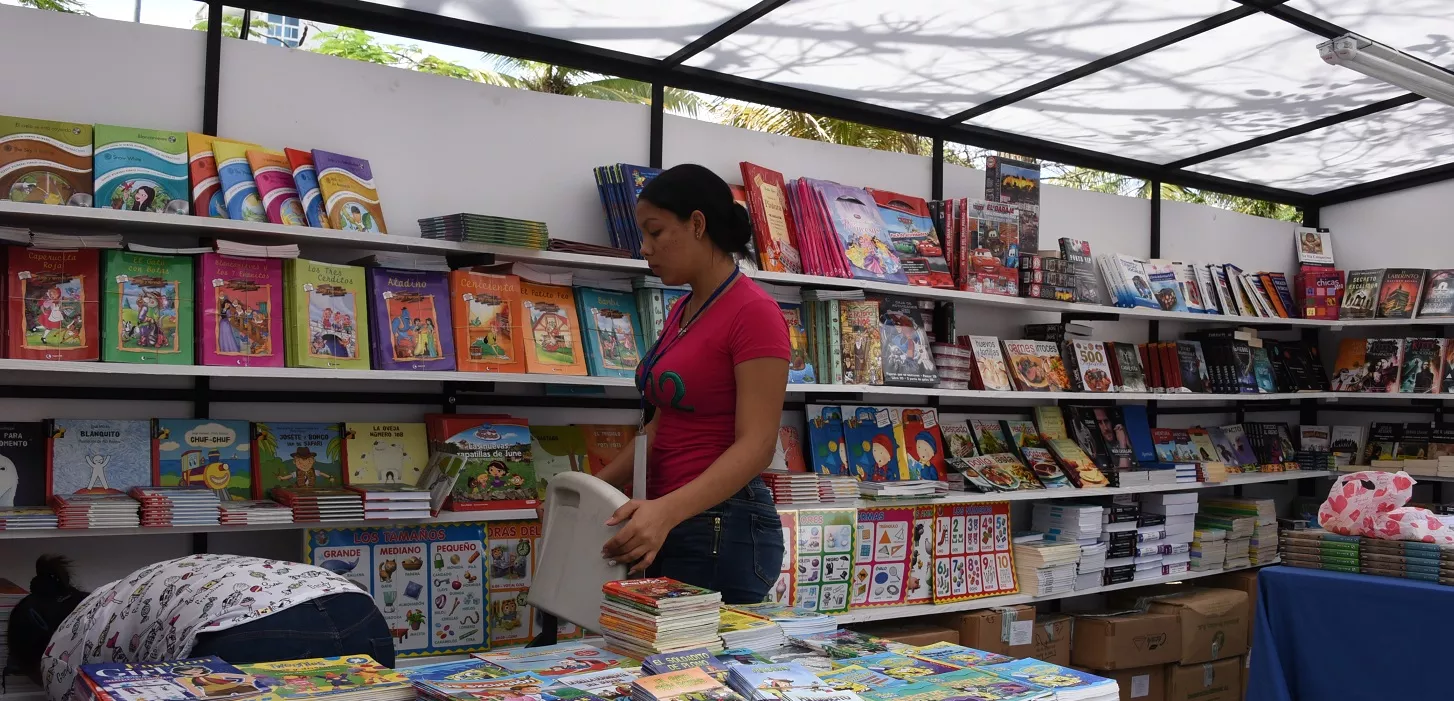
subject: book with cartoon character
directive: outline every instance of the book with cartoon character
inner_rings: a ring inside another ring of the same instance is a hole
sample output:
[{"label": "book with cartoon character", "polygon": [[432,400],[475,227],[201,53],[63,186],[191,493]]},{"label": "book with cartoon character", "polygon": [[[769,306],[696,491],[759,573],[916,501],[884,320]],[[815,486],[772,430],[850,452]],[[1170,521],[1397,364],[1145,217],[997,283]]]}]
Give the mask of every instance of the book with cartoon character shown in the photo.
[{"label": "book with cartoon character", "polygon": [[267,214],[262,204],[247,156],[247,150],[259,148],[254,144],[213,138],[212,147],[228,219],[236,221],[268,222]]},{"label": "book with cartoon character", "polygon": [[154,419],[152,423],[153,439],[153,485],[161,487],[196,487],[211,490],[223,501],[244,501],[252,498],[253,491],[252,480],[251,426],[248,421],[203,419]]},{"label": "book with cartoon character", "polygon": [[539,647],[475,653],[475,657],[498,666],[509,674],[531,673],[547,678],[601,671],[618,667],[627,661],[626,657],[579,642],[569,642]]},{"label": "book with cartoon character", "polygon": [[[412,683],[399,672],[383,666],[367,655],[342,656],[238,665],[238,669],[259,679],[270,689],[260,701],[282,701],[293,697],[318,698],[321,690],[330,690],[334,693],[359,692],[366,688],[370,695],[390,694],[392,690],[410,689]],[[323,696],[332,695],[324,691]]]},{"label": "book with cartoon character", "polygon": [[642,329],[634,296],[624,292],[578,287],[574,289],[578,313],[584,337],[584,346],[591,376],[633,377],[644,352]]},{"label": "book with cartoon character", "polygon": [[329,229],[386,234],[386,228],[369,161],[340,154],[315,149],[312,153]]},{"label": "book with cartoon character", "polygon": [[218,168],[212,145],[213,136],[192,132],[186,134],[189,156],[188,167],[191,189],[191,213],[197,216],[226,219],[228,216],[222,192]]},{"label": "book with cartoon character", "polygon": [[12,359],[91,361],[100,359],[100,271],[98,250],[92,249],[70,250],[47,250],[12,246],[7,248],[8,258],[6,292],[8,302],[5,316],[7,335],[7,357]]},{"label": "book with cartoon character", "polygon": [[572,288],[554,285],[545,285],[522,281],[520,285],[521,317],[517,323],[521,327],[526,370],[531,373],[584,376],[589,374]]},{"label": "book with cartoon character", "polygon": [[56,419],[51,422],[48,458],[47,495],[96,494],[126,494],[132,487],[152,486],[150,420],[112,420]]},{"label": "book with cartoon character", "polygon": [[906,467],[910,479],[945,481],[946,475],[944,440],[939,427],[937,410],[932,408],[905,408],[899,411],[903,436],[900,459]]},{"label": "book with cartoon character", "polygon": [[[1116,688],[1116,682],[1081,671],[1030,658],[986,666],[978,668],[982,671],[1052,689],[1080,689],[1101,688],[1112,690]],[[1087,694],[1087,698],[1095,694]]]},{"label": "book with cartoon character", "polygon": [[425,418],[429,428],[431,452],[456,457],[464,462],[450,496],[450,509],[457,511],[530,508],[539,503],[539,488],[532,457],[531,438],[527,420],[504,416],[430,415]]},{"label": "book with cartoon character", "polygon": [[446,272],[374,267],[367,269],[368,306],[372,314],[369,332],[374,370],[426,370],[451,371],[456,369],[454,335]]},{"label": "book with cartoon character", "polygon": [[809,404],[805,408],[809,445],[812,457],[812,470],[819,475],[844,475],[853,474],[848,470],[847,451],[845,443],[841,407],[834,405],[823,405]]},{"label": "book with cartoon character", "polygon": [[47,504],[46,466],[48,441],[45,422],[14,422],[0,422],[0,508],[19,507],[41,507]]},{"label": "book with cartoon character", "polygon": [[183,701],[225,698],[234,701],[256,698],[264,694],[268,688],[262,681],[215,656],[181,660],[144,663],[104,662],[80,665],[76,685],[84,685],[95,699],[125,699],[129,701]]},{"label": "book with cartoon character", "polygon": [[428,438],[425,423],[366,423],[350,422],[343,425],[344,464],[343,481],[344,485],[416,484],[428,460]]},{"label": "book with cartoon character", "polygon": [[[972,701],[1046,701],[1055,698],[1053,694],[1043,687],[985,672],[966,664],[967,668],[924,678],[924,682],[955,690],[963,694],[962,698]],[[1013,661],[1003,656],[992,653],[981,653],[987,656],[982,664],[994,664]],[[966,656],[963,661],[971,660],[973,656]],[[949,645],[946,643],[935,643],[934,645]]]},{"label": "book with cartoon character", "polygon": [[191,256],[146,254],[119,250],[107,250],[103,258],[104,296],[102,320],[102,361],[191,366],[194,362],[194,289],[193,262]]},{"label": "book with cartoon character", "polygon": [[210,253],[199,256],[196,301],[198,310],[201,365],[217,366],[283,367],[285,358],[283,340],[283,261],[275,258],[249,258]]},{"label": "book with cartoon character", "polygon": [[589,461],[584,430],[579,426],[530,426],[535,471],[540,487],[540,493],[543,498],[549,478],[564,472],[588,472]]},{"label": "book with cartoon character", "polygon": [[525,372],[523,308],[520,301],[520,280],[517,276],[488,274],[466,270],[454,270],[449,273],[449,291],[454,345],[458,350],[457,364],[460,371],[483,372]]},{"label": "book with cartoon character", "polygon": [[27,203],[91,207],[93,199],[93,145],[94,131],[92,125],[7,116],[0,116],[0,139],[7,145],[0,153],[0,193],[6,200]]},{"label": "book with cartoon character", "polygon": [[258,499],[269,498],[274,487],[325,488],[339,488],[343,486],[343,441],[340,423],[288,422],[256,422],[252,428],[252,444],[254,485],[253,497]]},{"label": "book with cartoon character", "polygon": [[367,286],[364,269],[356,266],[338,265],[300,259],[288,259],[283,264],[285,296],[284,308],[286,361],[289,367],[370,369],[370,361]]},{"label": "book with cartoon character", "polygon": [[857,510],[854,567],[850,590],[850,605],[856,608],[901,605],[905,598],[905,587],[914,541],[915,507],[910,506],[863,507]]},{"label": "book with cartoon character", "polygon": [[844,431],[851,474],[856,475],[860,481],[877,482],[899,481],[906,479],[904,466],[898,462],[899,450],[890,410],[884,407],[860,406],[845,408]]},{"label": "book with cartoon character", "polygon": [[318,180],[318,176],[311,152],[285,148],[284,152],[291,170],[293,180],[308,226],[316,228],[329,228],[323,206],[323,200]]},{"label": "book with cartoon character", "polygon": [[886,652],[854,658],[850,660],[835,661],[835,666],[858,666],[887,676],[905,681],[916,681],[926,676],[954,671],[956,667],[935,661]]},{"label": "book with cartoon character", "polygon": [[97,124],[94,128],[94,206],[98,208],[188,215],[190,209],[188,179],[188,144],[186,133]]},{"label": "book with cartoon character", "polygon": [[933,387],[939,382],[934,361],[931,354],[923,316],[916,300],[897,297],[883,297],[879,303],[880,310],[882,367],[884,384],[904,386]]},{"label": "book with cartoon character", "polygon": [[794,549],[796,566],[793,603],[800,608],[827,614],[836,614],[848,611],[856,518],[855,509],[810,509],[797,512]]}]

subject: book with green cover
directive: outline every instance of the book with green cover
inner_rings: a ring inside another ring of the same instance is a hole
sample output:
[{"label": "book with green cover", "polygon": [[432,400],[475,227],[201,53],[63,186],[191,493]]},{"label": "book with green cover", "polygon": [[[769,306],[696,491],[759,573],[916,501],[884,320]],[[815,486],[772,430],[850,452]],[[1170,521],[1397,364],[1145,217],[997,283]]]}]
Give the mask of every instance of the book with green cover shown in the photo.
[{"label": "book with green cover", "polygon": [[94,129],[94,207],[122,210],[160,212],[185,215],[190,212],[189,168],[187,134],[179,132],[97,124]]},{"label": "book with green cover", "polygon": [[93,126],[84,124],[5,116],[0,116],[0,197],[17,202],[91,207],[93,198]]},{"label": "book with green cover", "polygon": [[547,482],[552,476],[565,472],[575,472],[590,473],[587,468],[588,462],[584,432],[580,426],[543,426],[531,425],[530,430],[536,477],[539,484],[540,494],[544,495]]},{"label": "book with green cover", "polygon": [[284,263],[286,365],[293,367],[337,368],[366,370],[370,368],[366,283],[365,271],[362,267],[332,264],[291,258]]},{"label": "book with green cover", "polygon": [[104,253],[102,282],[104,291],[102,333],[102,361],[113,362],[189,365],[194,364],[194,279],[192,258],[187,256],[143,254],[119,250],[109,250]]}]

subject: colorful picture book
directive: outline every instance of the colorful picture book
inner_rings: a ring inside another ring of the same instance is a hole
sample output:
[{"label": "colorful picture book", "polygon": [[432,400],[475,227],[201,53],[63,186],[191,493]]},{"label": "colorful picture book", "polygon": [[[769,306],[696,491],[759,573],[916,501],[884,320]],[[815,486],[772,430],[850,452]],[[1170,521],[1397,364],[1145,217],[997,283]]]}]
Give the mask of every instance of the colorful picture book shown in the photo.
[{"label": "colorful picture book", "polygon": [[45,204],[91,207],[93,202],[93,125],[16,117],[0,116],[0,165],[0,196],[9,201]]},{"label": "colorful picture book", "polygon": [[97,124],[94,129],[94,203],[97,208],[186,214],[190,211],[188,180],[188,144],[186,133]]},{"label": "colorful picture book", "polygon": [[588,371],[572,287],[544,285],[521,281],[520,286],[522,335],[525,366],[529,373],[563,375],[587,375]]},{"label": "colorful picture book", "polygon": [[226,219],[228,215],[223,197],[216,159],[212,147],[213,136],[188,131],[187,136],[189,159],[188,167],[191,189],[191,212],[197,216]]},{"label": "colorful picture book", "polygon": [[259,499],[268,498],[275,487],[304,488],[337,488],[343,486],[343,440],[340,424],[303,422],[255,422],[252,426],[252,445],[254,487],[253,498]]},{"label": "colorful picture book", "polygon": [[47,495],[125,494],[133,487],[152,486],[151,451],[151,423],[145,420],[111,420],[57,419],[52,422],[48,461]]},{"label": "colorful picture book", "polygon": [[803,313],[803,304],[780,302],[779,306],[788,328],[791,348],[790,354],[789,377],[789,384],[812,384],[818,382],[818,376],[813,359],[810,355],[807,328]]},{"label": "colorful picture book", "polygon": [[343,424],[344,470],[343,485],[417,484],[428,458],[428,438],[426,426],[422,423],[371,423],[350,422]]},{"label": "colorful picture book", "polygon": [[48,471],[46,467],[49,450],[49,433],[46,422],[0,421],[0,508],[21,507],[44,507],[48,496],[47,477]]},{"label": "colorful picture book", "polygon": [[412,690],[410,681],[399,672],[383,666],[367,655],[354,655],[238,665],[238,669],[257,678],[269,687],[269,698],[285,699],[296,696],[307,697],[317,693],[320,689],[361,691],[366,688],[370,695],[388,694],[392,691]]},{"label": "colorful picture book", "polygon": [[863,188],[849,187],[826,181],[812,181],[814,189],[825,207],[832,233],[836,238],[836,242],[847,262],[850,276],[857,279],[908,284],[907,277],[892,244],[887,228],[880,217],[876,202]]},{"label": "colorful picture book", "polygon": [[584,334],[586,356],[591,376],[634,377],[643,352],[642,327],[633,296],[623,292],[579,287],[574,289]]},{"label": "colorful picture book", "polygon": [[455,350],[452,317],[447,275],[442,272],[373,267],[366,269],[369,305],[372,315],[369,326],[371,346],[370,354],[374,369],[393,370],[426,370],[449,371],[455,369]]},{"label": "colorful picture book", "polygon": [[847,612],[849,605],[849,588],[853,565],[856,513],[854,509],[812,509],[797,512],[796,529],[796,569],[794,605],[802,609],[829,614]]},{"label": "colorful picture book", "polygon": [[267,214],[262,204],[247,156],[247,150],[260,148],[253,144],[234,142],[221,139],[212,139],[212,147],[217,167],[228,218],[237,221],[268,222]]},{"label": "colorful picture book", "polygon": [[890,412],[892,417],[897,414],[896,426],[901,427],[900,435],[896,434],[901,452],[899,456],[900,463],[905,466],[909,479],[944,481],[946,474],[944,440],[940,430],[937,410],[930,408],[906,408]]},{"label": "colorful picture book", "polygon": [[882,190],[871,190],[883,222],[910,285],[954,289],[954,284],[926,201],[920,198]]},{"label": "colorful picture book", "polygon": [[289,367],[370,369],[368,306],[366,300],[367,289],[364,268],[290,258],[283,263],[285,295],[284,313],[285,319],[286,360]]},{"label": "colorful picture book", "polygon": [[367,160],[315,149],[312,153],[329,229],[387,234],[386,228],[370,165]]},{"label": "colorful picture book", "polygon": [[502,416],[432,415],[427,417],[432,453],[442,453],[464,462],[451,493],[449,509],[457,511],[519,508],[530,508],[539,502],[538,484],[532,460],[531,437],[526,420]]},{"label": "colorful picture book", "polygon": [[101,303],[99,258],[96,250],[46,250],[8,246],[8,262],[6,287],[7,357],[17,359],[83,361],[100,359],[100,331]]},{"label": "colorful picture book", "polygon": [[915,507],[907,506],[867,507],[858,509],[854,564],[850,593],[850,605],[854,607],[875,607],[901,605],[904,601],[911,554],[913,549],[913,533],[915,525]]},{"label": "colorful picture book", "polygon": [[1057,690],[1057,694],[1062,690],[1098,688],[1113,689],[1117,686],[1115,682],[1089,673],[1030,658],[986,666],[978,668],[982,671],[1044,687]]},{"label": "colorful picture book", "polygon": [[844,416],[844,434],[851,471],[860,481],[877,482],[897,481],[907,479],[898,460],[899,445],[891,413],[888,408],[864,406],[843,409],[849,413]]},{"label": "colorful picture book", "polygon": [[938,383],[938,377],[930,349],[922,313],[916,300],[893,297],[887,297],[879,301],[880,314],[883,381],[891,385],[933,387]]},{"label": "colorful picture book", "polygon": [[177,365],[192,365],[194,361],[194,336],[195,300],[193,262],[191,256],[143,254],[120,250],[107,250],[103,257],[104,288],[102,340],[104,361]]},{"label": "colorful picture book", "polygon": [[[998,653],[988,652],[946,642],[938,642],[920,647],[912,652],[913,656],[951,665],[963,669],[1011,661],[1013,658]],[[947,681],[951,676],[961,672],[949,672],[938,678]],[[966,532],[973,532],[966,528]]]},{"label": "colorful picture book", "polygon": [[308,225],[317,228],[329,228],[323,205],[323,200],[318,180],[318,176],[311,152],[285,148],[284,153],[291,169],[294,186]]},{"label": "colorful picture book", "polygon": [[525,372],[523,313],[520,301],[520,279],[512,275],[495,275],[455,269],[449,273],[450,304],[458,368],[463,371],[478,372]]},{"label": "colorful picture book", "polygon": [[153,424],[153,485],[163,487],[187,487],[204,488],[213,492],[223,501],[241,501],[253,498],[251,427],[248,421],[203,419],[154,419]]},{"label": "colorful picture book", "polygon": [[545,488],[550,478],[564,472],[579,472],[588,473],[589,459],[586,448],[585,433],[580,426],[546,426],[532,425],[530,429],[532,444],[532,455],[541,496],[545,495]]},{"label": "colorful picture book", "polygon": [[1017,592],[1010,536],[1009,507],[1007,501],[978,504],[936,504],[933,526],[933,602],[937,604]]},{"label": "colorful picture book", "polygon": [[926,659],[888,652],[859,657],[834,663],[857,666],[904,681],[914,681],[924,676],[954,671],[957,667]]},{"label": "colorful picture book", "polygon": [[206,699],[225,698],[239,701],[259,697],[271,689],[266,682],[214,656],[173,661],[142,663],[105,662],[80,665],[76,685],[85,687],[92,698],[138,701],[166,699],[173,701],[202,701]]},{"label": "colorful picture book", "polygon": [[762,270],[770,272],[803,273],[794,223],[787,202],[783,177],[780,173],[746,162],[741,162],[740,166],[748,203],[748,210],[753,222],[755,239]]},{"label": "colorful picture book", "polygon": [[[1044,687],[1018,680],[1000,676],[983,671],[977,667],[972,667],[922,678],[924,682],[957,691],[968,701],[1031,701],[1052,698]],[[991,653],[984,653],[993,658],[1002,658],[997,662],[986,662],[983,664],[993,664],[1011,661],[1010,659]]]},{"label": "colorful picture book", "polygon": [[881,326],[878,300],[844,300],[839,302],[842,368],[843,372],[843,384],[880,385],[884,384]]},{"label": "colorful picture book", "polygon": [[848,469],[848,461],[841,408],[836,405],[810,405],[806,406],[808,440],[812,458],[812,470],[818,474],[829,475],[844,475],[851,474]]},{"label": "colorful picture book", "polygon": [[292,166],[284,153],[260,148],[246,150],[246,157],[251,168],[262,206],[269,221],[274,224],[297,226],[307,226],[308,222],[295,183]]},{"label": "colorful picture book", "polygon": [[198,257],[198,279],[196,304],[199,310],[202,365],[281,367],[285,364],[281,345],[283,337],[283,260],[271,258],[246,258],[210,253]]}]

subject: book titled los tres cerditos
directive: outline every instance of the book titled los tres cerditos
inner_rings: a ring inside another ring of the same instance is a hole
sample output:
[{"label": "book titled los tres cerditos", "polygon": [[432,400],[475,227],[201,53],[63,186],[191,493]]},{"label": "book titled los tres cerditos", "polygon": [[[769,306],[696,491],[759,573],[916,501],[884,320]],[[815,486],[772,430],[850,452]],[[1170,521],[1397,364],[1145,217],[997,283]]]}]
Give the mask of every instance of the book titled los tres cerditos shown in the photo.
[{"label": "book titled los tres cerditos", "polygon": [[370,369],[370,359],[365,275],[363,268],[296,259],[284,261],[287,363],[291,367]]}]

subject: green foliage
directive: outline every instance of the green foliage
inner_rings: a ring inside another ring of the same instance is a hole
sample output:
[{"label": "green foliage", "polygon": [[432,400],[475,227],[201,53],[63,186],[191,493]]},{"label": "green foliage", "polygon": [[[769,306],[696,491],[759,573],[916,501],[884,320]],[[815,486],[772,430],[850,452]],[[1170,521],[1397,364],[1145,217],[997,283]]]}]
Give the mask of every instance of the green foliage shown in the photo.
[{"label": "green foliage", "polygon": [[85,8],[85,3],[81,0],[17,0],[20,6],[36,9],[53,11],[72,14],[91,15]]},{"label": "green foliage", "polygon": [[[242,35],[243,17],[241,12],[228,12],[223,15],[222,34],[225,38],[239,39]],[[249,38],[253,38],[266,36],[269,26],[265,18],[259,13],[253,13],[250,18],[249,25]],[[199,31],[209,31],[209,22],[205,17],[205,10],[201,14],[202,18],[193,25],[193,29]]]}]

